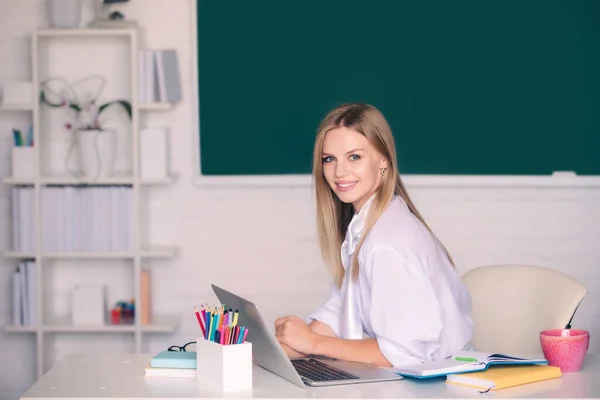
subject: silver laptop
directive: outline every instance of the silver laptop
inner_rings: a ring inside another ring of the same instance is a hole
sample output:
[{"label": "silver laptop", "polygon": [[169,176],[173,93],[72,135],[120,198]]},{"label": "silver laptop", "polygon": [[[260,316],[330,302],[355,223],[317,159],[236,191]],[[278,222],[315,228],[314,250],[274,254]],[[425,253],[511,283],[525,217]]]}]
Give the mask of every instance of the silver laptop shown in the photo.
[{"label": "silver laptop", "polygon": [[290,360],[271,331],[267,327],[255,304],[213,284],[212,288],[221,303],[234,310],[239,310],[238,325],[248,327],[248,334],[247,341],[252,343],[254,362],[263,368],[301,387],[309,386],[325,386],[399,380],[404,379],[393,372],[366,364],[343,361],[319,357],[309,357]]}]

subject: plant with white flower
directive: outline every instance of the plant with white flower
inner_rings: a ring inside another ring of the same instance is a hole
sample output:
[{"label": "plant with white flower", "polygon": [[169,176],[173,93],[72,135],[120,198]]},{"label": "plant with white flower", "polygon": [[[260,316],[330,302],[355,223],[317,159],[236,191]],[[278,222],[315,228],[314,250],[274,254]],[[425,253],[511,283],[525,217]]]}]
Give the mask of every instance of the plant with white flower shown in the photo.
[{"label": "plant with white flower", "polygon": [[[131,105],[127,100],[116,100],[105,102],[99,105],[98,98],[102,91],[105,81],[103,77],[97,76],[92,76],[71,84],[70,84],[63,79],[57,78],[50,79],[42,83],[42,89],[40,95],[40,102],[53,108],[62,108],[66,111],[64,127],[68,130],[74,132],[85,130],[102,130],[108,119],[103,113],[111,106],[115,105],[122,107],[130,118],[132,117]],[[100,84],[95,94],[88,90],[81,92],[77,88],[93,81],[100,79]]]}]

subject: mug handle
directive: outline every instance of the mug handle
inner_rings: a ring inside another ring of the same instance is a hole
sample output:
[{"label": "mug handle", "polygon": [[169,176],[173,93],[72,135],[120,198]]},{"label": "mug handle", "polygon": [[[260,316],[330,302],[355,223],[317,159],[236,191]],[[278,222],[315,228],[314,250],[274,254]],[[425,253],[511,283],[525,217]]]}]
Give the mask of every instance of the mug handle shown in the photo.
[{"label": "mug handle", "polygon": [[590,344],[589,335],[588,337],[586,349],[586,353],[589,348],[589,342]]}]

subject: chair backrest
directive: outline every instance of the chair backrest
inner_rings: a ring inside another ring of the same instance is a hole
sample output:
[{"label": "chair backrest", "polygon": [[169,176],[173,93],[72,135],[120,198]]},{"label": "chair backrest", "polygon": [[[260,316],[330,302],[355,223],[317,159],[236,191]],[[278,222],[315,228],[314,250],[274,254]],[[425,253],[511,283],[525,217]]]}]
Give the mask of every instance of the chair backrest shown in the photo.
[{"label": "chair backrest", "polygon": [[491,265],[476,268],[464,274],[462,278],[471,295],[473,306],[472,314],[474,325],[473,345],[481,351],[528,355],[541,354],[539,334],[542,330],[548,329],[565,328],[569,323],[579,304],[587,294],[587,289],[576,280],[560,272],[545,267],[522,265]]}]

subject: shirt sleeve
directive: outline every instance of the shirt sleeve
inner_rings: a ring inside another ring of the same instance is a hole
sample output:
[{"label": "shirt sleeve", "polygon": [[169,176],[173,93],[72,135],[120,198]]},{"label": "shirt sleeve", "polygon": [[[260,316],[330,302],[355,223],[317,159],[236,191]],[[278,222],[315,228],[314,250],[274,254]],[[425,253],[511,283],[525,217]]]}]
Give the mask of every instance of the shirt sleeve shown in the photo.
[{"label": "shirt sleeve", "polygon": [[341,294],[339,289],[335,283],[331,283],[330,288],[330,297],[327,302],[308,316],[306,322],[310,324],[313,320],[317,320],[329,326],[335,333],[337,337],[340,337],[340,322],[339,322],[341,306]]},{"label": "shirt sleeve", "polygon": [[370,251],[365,260],[365,272],[371,284],[371,307],[369,312],[371,325],[381,352],[392,365],[396,367],[424,362],[432,359],[432,355],[439,349],[439,342],[443,326],[441,307],[430,281],[420,264],[416,256],[412,257],[394,248],[381,248]]}]

